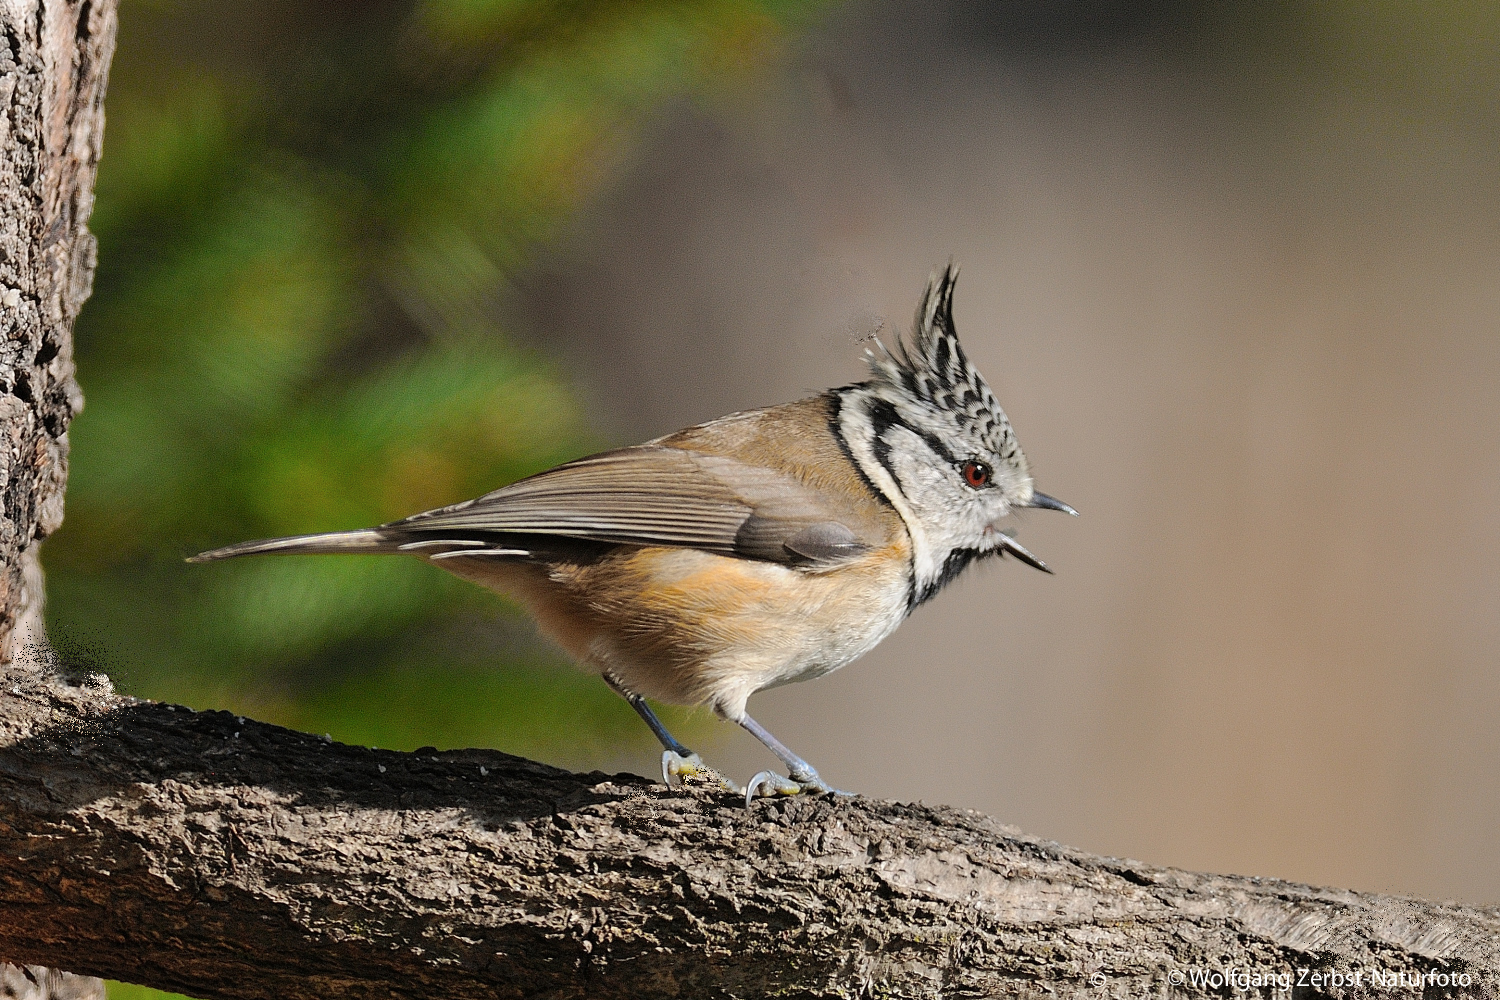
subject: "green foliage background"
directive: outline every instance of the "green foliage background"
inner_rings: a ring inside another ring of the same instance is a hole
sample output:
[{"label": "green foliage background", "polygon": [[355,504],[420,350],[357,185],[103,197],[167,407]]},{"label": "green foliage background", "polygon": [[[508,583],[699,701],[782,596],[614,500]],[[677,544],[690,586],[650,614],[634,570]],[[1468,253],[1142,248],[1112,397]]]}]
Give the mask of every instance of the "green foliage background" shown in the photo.
[{"label": "green foliage background", "polygon": [[542,644],[504,601],[410,559],[287,557],[188,567],[181,560],[196,550],[247,538],[364,526],[475,495],[612,442],[608,430],[585,428],[563,372],[508,338],[496,304],[511,278],[625,159],[634,129],[668,97],[711,99],[755,79],[820,5],[814,0],[408,0],[397,2],[126,0],[107,102],[108,124],[92,226],[101,243],[96,289],[77,326],[77,361],[87,406],[74,425],[66,526],[46,546],[49,633],[67,655],[102,667],[130,693],[238,712],[364,744],[392,747],[487,745],[563,763],[600,763],[651,738],[626,706]]}]

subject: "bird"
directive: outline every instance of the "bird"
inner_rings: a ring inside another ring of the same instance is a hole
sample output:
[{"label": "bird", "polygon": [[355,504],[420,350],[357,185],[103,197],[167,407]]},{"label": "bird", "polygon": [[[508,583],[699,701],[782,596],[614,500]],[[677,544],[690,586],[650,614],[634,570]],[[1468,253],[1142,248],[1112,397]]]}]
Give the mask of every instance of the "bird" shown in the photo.
[{"label": "bird", "polygon": [[[911,331],[888,346],[876,336],[865,350],[868,378],[794,402],[731,414],[638,444],[570,461],[479,497],[371,528],[241,542],[188,557],[193,564],[263,553],[407,554],[519,601],[546,636],[625,699],[662,743],[662,781],[714,780],[751,804],[760,797],[836,792],[814,769],[747,713],[747,701],[757,691],[824,676],[867,653],[974,562],[1007,555],[1046,573],[1052,570],[1017,541],[1006,520],[1019,508],[1044,508],[1077,515],[1071,506],[1037,490],[1011,422],[960,345],[952,313],[958,270],[951,262],[928,280]],[[788,772],[760,771],[743,788],[673,737],[647,701],[703,706],[746,729],[779,759]]]}]

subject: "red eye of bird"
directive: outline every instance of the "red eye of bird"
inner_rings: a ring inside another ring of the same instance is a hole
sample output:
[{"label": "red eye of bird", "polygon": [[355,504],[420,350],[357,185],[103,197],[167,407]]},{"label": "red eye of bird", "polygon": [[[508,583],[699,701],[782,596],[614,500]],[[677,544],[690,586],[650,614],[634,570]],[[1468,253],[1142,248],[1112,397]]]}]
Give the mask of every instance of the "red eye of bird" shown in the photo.
[{"label": "red eye of bird", "polygon": [[962,474],[965,481],[972,488],[979,489],[989,484],[991,476],[991,470],[985,463],[974,460],[970,460],[962,466]]}]

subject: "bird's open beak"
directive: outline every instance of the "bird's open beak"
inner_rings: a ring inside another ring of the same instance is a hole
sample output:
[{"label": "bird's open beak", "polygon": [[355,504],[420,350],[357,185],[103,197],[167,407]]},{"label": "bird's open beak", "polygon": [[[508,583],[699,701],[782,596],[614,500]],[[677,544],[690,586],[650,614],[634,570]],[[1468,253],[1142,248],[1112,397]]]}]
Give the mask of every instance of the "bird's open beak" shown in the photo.
[{"label": "bird's open beak", "polygon": [[[998,529],[997,533],[1000,539],[996,549],[1001,553],[1009,553],[1023,563],[1049,574],[1053,572],[1047,565],[1014,539],[1012,529]],[[1034,491],[1033,496],[1027,507],[1057,510],[1077,517],[1077,511],[1066,503],[1039,491]]]},{"label": "bird's open beak", "polygon": [[1051,509],[1064,512],[1077,517],[1079,513],[1067,503],[1035,490],[1032,499],[1027,506],[1033,508]]}]

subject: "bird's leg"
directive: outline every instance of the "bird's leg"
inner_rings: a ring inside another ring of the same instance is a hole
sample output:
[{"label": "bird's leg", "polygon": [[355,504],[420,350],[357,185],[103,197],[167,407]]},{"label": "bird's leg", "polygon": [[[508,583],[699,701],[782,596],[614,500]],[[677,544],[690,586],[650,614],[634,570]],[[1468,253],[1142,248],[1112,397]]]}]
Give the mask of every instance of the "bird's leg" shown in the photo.
[{"label": "bird's leg", "polygon": [[644,697],[626,688],[615,678],[607,672],[602,675],[606,683],[632,706],[653,732],[664,747],[662,758],[662,775],[664,783],[671,787],[673,775],[682,778],[705,776],[712,777],[728,790],[737,794],[742,791],[739,785],[715,769],[707,765],[697,753],[687,748],[672,736],[647,703]]},{"label": "bird's leg", "polygon": [[767,747],[787,766],[789,778],[770,771],[762,771],[750,779],[745,791],[747,808],[756,796],[790,795],[812,793],[848,794],[833,788],[822,780],[814,768],[784,745],[772,734],[748,715],[742,715],[736,722]]}]

